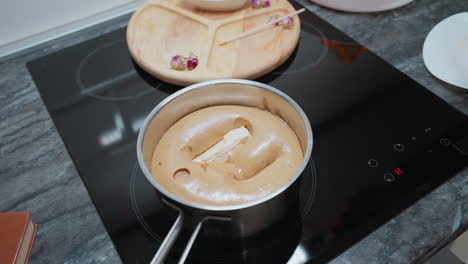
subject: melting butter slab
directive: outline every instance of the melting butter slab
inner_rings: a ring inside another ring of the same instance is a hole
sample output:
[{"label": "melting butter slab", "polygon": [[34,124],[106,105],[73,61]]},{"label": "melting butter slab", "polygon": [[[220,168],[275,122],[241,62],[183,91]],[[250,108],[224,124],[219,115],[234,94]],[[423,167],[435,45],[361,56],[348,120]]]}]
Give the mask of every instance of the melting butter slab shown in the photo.
[{"label": "melting butter slab", "polygon": [[151,164],[151,172],[154,178],[166,189],[173,194],[186,200],[198,203],[212,205],[224,205],[241,204],[259,199],[280,188],[295,174],[303,159],[303,155],[298,138],[289,126],[279,117],[265,110],[252,107],[225,105],[205,108],[192,113],[177,121],[161,138],[154,152]]},{"label": "melting butter slab", "polygon": [[229,158],[230,154],[229,152],[234,149],[241,144],[241,141],[247,137],[251,136],[250,132],[243,126],[242,127],[234,129],[230,131],[224,136],[222,140],[202,154],[194,159],[194,161],[202,163],[205,162],[225,162]]}]

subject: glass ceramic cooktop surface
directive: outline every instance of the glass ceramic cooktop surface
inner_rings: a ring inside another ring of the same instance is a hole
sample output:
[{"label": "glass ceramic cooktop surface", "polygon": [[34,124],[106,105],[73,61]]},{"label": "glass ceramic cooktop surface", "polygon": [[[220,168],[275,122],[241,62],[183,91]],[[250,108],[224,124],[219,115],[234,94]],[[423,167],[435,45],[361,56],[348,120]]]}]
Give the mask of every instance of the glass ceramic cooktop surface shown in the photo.
[{"label": "glass ceramic cooktop surface", "polygon": [[[311,160],[300,183],[299,209],[287,219],[263,233],[243,240],[228,240],[224,238],[204,239],[202,230],[188,258],[189,263],[319,263],[329,260],[367,235],[445,181],[468,164],[466,148],[467,123],[464,116],[443,101],[356,42],[308,11],[301,14],[302,30],[299,45],[291,57],[279,68],[257,80],[282,90],[299,103],[309,118],[314,134],[314,146]],[[132,61],[126,45],[125,27],[45,56],[28,63],[28,67],[56,126],[119,254],[124,263],[148,263],[157,250],[176,217],[176,212],[161,203],[156,193],[146,180],[137,163],[136,152],[136,137],[145,117],[161,100],[181,88],[160,81],[147,74]],[[176,262],[188,237],[184,230],[167,260],[168,264]]]}]

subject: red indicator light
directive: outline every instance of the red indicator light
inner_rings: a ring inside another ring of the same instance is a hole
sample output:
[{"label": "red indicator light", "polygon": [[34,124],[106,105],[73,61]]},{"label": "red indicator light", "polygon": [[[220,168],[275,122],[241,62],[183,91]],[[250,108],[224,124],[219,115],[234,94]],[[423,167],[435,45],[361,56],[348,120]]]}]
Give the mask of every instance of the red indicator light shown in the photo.
[{"label": "red indicator light", "polygon": [[393,168],[394,173],[399,176],[405,173],[399,168],[395,168],[394,170]]}]

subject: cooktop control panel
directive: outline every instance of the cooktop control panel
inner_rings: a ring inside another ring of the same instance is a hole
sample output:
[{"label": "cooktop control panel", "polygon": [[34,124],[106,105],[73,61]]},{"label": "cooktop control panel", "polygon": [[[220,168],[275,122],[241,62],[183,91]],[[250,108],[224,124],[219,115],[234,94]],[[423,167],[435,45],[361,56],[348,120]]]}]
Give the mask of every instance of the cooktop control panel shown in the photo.
[{"label": "cooktop control panel", "polygon": [[455,168],[458,162],[463,166],[465,161],[468,157],[468,135],[468,129],[465,127],[458,127],[451,131],[438,131],[431,127],[427,127],[410,135],[405,139],[399,141],[392,146],[388,146],[388,150],[394,158],[391,160],[379,159],[375,157],[371,157],[366,161],[370,171],[375,172],[382,177],[383,182],[395,184],[407,177],[411,177],[411,174],[437,173],[437,164],[444,163],[444,169],[447,163],[452,163]]}]

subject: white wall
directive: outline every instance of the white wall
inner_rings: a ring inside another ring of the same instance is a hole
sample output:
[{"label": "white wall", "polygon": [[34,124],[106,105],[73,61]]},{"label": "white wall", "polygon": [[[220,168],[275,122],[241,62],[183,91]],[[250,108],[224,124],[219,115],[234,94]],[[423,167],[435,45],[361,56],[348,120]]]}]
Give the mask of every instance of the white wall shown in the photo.
[{"label": "white wall", "polygon": [[135,5],[135,2],[143,2],[140,0],[0,0],[0,48],[7,46],[22,39],[33,36],[42,32],[47,32],[63,26],[77,21],[80,22],[88,17],[97,16],[106,11],[119,8],[131,4]]}]

